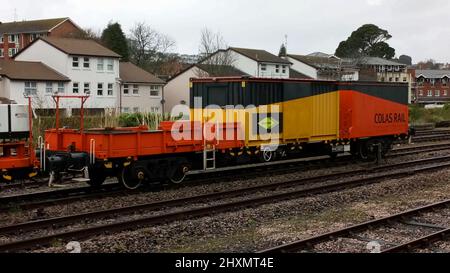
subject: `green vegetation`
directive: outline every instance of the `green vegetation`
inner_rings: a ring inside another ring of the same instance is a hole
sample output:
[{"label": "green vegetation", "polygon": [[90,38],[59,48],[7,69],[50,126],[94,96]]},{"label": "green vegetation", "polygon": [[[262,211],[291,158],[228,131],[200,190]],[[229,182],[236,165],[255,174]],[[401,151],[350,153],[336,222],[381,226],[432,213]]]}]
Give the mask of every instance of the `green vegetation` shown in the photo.
[{"label": "green vegetation", "polygon": [[102,34],[101,39],[104,45],[113,51],[121,55],[121,61],[129,61],[129,49],[127,40],[125,35],[122,29],[120,24],[116,22],[110,22],[107,27],[103,30]]},{"label": "green vegetation", "polygon": [[335,55],[342,58],[355,58],[367,56],[384,58],[388,59],[392,59],[395,55],[395,49],[389,46],[389,45],[386,41],[392,38],[392,37],[387,30],[382,29],[375,25],[371,24],[365,24],[352,33],[350,37],[346,40],[341,42],[336,50]]},{"label": "green vegetation", "polygon": [[[157,114],[153,113],[130,113],[132,114],[110,115],[102,115],[84,116],[84,126],[86,129],[112,127],[134,127],[142,125],[147,125],[149,129],[154,130],[158,128],[161,121],[166,120],[175,120],[178,118],[173,118],[168,115]],[[44,135],[45,130],[55,128],[56,125],[55,116],[40,116],[33,120],[33,130],[34,138]],[[64,117],[60,118],[60,127],[63,127],[76,129],[80,128],[80,116],[72,116],[70,117]]]},{"label": "green vegetation", "polygon": [[446,104],[443,108],[429,109],[425,109],[424,107],[417,105],[410,105],[409,109],[410,111],[409,117],[410,119],[410,123],[414,125],[429,123],[436,123],[444,121],[450,121],[450,104]]}]

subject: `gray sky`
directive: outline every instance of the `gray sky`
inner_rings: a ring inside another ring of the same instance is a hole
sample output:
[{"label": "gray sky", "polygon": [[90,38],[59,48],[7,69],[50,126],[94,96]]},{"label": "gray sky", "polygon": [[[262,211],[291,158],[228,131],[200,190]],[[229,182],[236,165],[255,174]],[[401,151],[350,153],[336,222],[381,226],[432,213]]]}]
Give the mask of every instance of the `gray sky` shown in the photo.
[{"label": "gray sky", "polygon": [[215,31],[220,31],[229,45],[239,47],[261,48],[277,54],[285,35],[288,34],[288,52],[294,54],[306,54],[317,51],[333,54],[340,41],[344,40],[358,27],[366,23],[373,23],[389,31],[393,37],[389,42],[396,50],[397,56],[404,54],[412,56],[414,62],[431,58],[443,62],[450,62],[450,1],[446,0],[282,0],[275,1],[253,0],[95,0],[2,0],[0,7],[1,21],[13,21],[15,9],[18,20],[57,17],[70,17],[83,28],[101,29],[111,20],[119,21],[126,33],[136,21],[145,21],[159,31],[168,35],[176,41],[177,45],[174,51],[182,53],[197,53],[200,31],[205,26]]}]

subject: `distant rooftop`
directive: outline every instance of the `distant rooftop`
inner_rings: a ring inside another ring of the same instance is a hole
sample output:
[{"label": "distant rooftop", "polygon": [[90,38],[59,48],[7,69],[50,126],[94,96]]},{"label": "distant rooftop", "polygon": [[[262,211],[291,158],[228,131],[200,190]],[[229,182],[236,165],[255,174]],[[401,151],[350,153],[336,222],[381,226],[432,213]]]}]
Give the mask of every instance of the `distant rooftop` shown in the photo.
[{"label": "distant rooftop", "polygon": [[307,55],[302,55],[288,54],[287,56],[294,59],[309,65],[313,67],[318,69],[323,68],[334,69],[338,69],[344,65],[342,64],[346,64],[346,63],[339,59],[327,57],[323,57]]},{"label": "distant rooftop", "polygon": [[48,32],[60,24],[70,19],[66,17],[64,18],[57,18],[38,20],[24,21],[8,22],[4,22],[0,24],[0,34],[6,34],[29,33],[37,33]]},{"label": "distant rooftop", "polygon": [[220,65],[200,64],[196,64],[195,66],[204,71],[208,73],[210,77],[222,77],[241,76],[246,76],[247,74],[232,66],[228,65]]},{"label": "distant rooftop", "polygon": [[7,60],[0,60],[0,75],[8,78],[12,80],[28,80],[51,81],[70,81],[70,79],[44,64],[40,62],[17,61]]},{"label": "distant rooftop", "polygon": [[383,65],[400,66],[406,66],[405,64],[377,57],[364,57],[361,62],[364,64],[371,65]]},{"label": "distant rooftop", "polygon": [[450,78],[450,70],[416,70],[416,78],[422,76],[426,78],[434,78],[434,79],[446,77]]},{"label": "distant rooftop", "polygon": [[150,73],[139,67],[130,62],[120,62],[120,77],[123,82],[130,83],[138,83],[159,84],[164,84],[163,80]]},{"label": "distant rooftop", "polygon": [[277,63],[286,64],[290,64],[290,62],[278,56],[264,50],[256,49],[242,48],[232,47],[228,48],[232,50],[233,50],[249,58],[259,62]]},{"label": "distant rooftop", "polygon": [[[28,45],[31,46],[35,42],[39,40],[44,41],[65,53],[71,55],[97,56],[104,57],[109,57],[120,58],[120,55],[105,47],[97,42],[93,40],[83,39],[65,38],[47,37],[42,37]],[[17,53],[20,54],[25,51],[25,49]]]}]

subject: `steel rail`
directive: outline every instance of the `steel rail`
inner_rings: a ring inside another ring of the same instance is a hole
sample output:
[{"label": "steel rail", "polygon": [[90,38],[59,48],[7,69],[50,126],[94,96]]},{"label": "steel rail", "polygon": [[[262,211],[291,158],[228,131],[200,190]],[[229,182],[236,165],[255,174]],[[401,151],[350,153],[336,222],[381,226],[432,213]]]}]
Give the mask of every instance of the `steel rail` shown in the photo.
[{"label": "steel rail", "polygon": [[[323,242],[329,241],[339,237],[343,237],[351,235],[355,233],[363,231],[390,223],[393,221],[399,220],[419,214],[441,208],[445,208],[450,206],[450,200],[447,200],[416,208],[403,212],[382,218],[366,222],[341,229],[332,231],[327,233],[296,241],[286,244],[274,247],[259,251],[258,253],[296,252],[302,250],[307,250],[313,248],[313,246]],[[395,252],[418,244],[429,238],[426,237],[398,246],[385,250],[385,252]],[[436,239],[441,232],[448,234],[448,231],[439,231],[437,233],[430,235],[431,239]]]},{"label": "steel rail", "polygon": [[275,193],[271,195],[260,197],[256,197],[239,201],[235,201],[223,204],[184,210],[126,221],[119,222],[63,232],[45,236],[10,242],[0,245],[0,251],[5,252],[26,248],[34,248],[40,246],[45,246],[58,239],[78,240],[83,239],[106,232],[114,232],[132,229],[145,225],[151,225],[169,223],[175,221],[195,218],[244,208],[257,206],[278,201],[332,192],[375,183],[388,178],[395,178],[409,176],[419,172],[423,172],[430,171],[450,166],[450,162],[423,167],[401,171],[395,173],[383,174],[360,179],[356,179],[303,189],[280,193]]}]

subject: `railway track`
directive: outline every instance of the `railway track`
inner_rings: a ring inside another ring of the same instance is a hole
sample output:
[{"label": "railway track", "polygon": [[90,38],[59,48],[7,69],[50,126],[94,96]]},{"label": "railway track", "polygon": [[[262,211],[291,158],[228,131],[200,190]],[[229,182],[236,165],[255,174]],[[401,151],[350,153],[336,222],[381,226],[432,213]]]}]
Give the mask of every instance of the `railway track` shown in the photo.
[{"label": "railway track", "polygon": [[[178,199],[143,204],[86,213],[46,219],[0,227],[0,234],[20,233],[31,230],[49,230],[53,227],[58,227],[83,221],[92,221],[108,217],[116,218],[120,216],[143,211],[147,212],[163,209],[182,207],[188,205],[203,204],[207,201],[221,201],[240,196],[245,198],[240,200],[193,208],[176,210],[172,212],[140,217],[136,219],[120,221],[78,229],[58,232],[48,235],[13,241],[0,245],[0,251],[7,252],[25,249],[30,249],[42,246],[47,246],[56,240],[79,240],[88,238],[99,234],[115,232],[147,226],[168,223],[175,221],[195,218],[229,211],[233,211],[289,199],[304,197],[312,195],[333,192],[375,183],[389,179],[410,176],[422,172],[431,171],[450,166],[450,157],[440,157],[379,167],[368,170],[362,170],[287,181],[233,190]],[[252,197],[247,197],[251,194],[263,192],[268,195]],[[373,174],[362,178],[353,177],[359,174],[368,174],[369,172]],[[350,177],[338,182],[329,182],[335,179],[341,179],[345,175]],[[302,185],[307,187],[300,189],[294,188]],[[420,164],[424,166],[416,167]],[[284,188],[286,191],[279,190]]]},{"label": "railway track", "polygon": [[[55,205],[67,204],[79,201],[106,197],[136,194],[151,190],[158,190],[158,188],[146,188],[136,191],[129,191],[121,187],[116,183],[107,184],[100,188],[85,187],[46,191],[34,193],[0,197],[0,212],[12,209],[31,209]],[[288,160],[286,162],[280,161],[273,164],[257,164],[244,166],[240,169],[233,169],[222,171],[213,172],[208,175],[200,174],[192,175],[182,187],[204,184],[210,184],[222,181],[231,181],[237,179],[250,179],[255,177],[290,173],[306,170],[319,169],[332,166],[337,167],[353,163],[351,156],[344,156],[331,161],[321,158],[310,161]],[[450,149],[450,143],[444,143],[411,147],[396,149],[385,157],[390,158],[428,152],[439,151],[446,149]],[[216,175],[211,179],[211,174]]]},{"label": "railway track", "polygon": [[[320,244],[327,243],[328,248],[333,245],[342,252],[342,248],[346,248],[346,243],[351,244],[350,247],[355,248],[355,240],[360,242],[356,244],[361,252],[368,252],[368,243],[380,248],[376,252],[388,253],[399,252],[408,252],[419,248],[430,247],[433,243],[445,240],[450,236],[450,226],[443,226],[431,223],[425,216],[429,213],[438,214],[433,217],[444,217],[448,220],[448,214],[450,210],[450,200],[446,200],[429,205],[423,206],[403,212],[379,219],[369,221],[309,238],[278,246],[260,251],[259,253],[300,252],[320,252]],[[379,239],[385,237],[388,233],[393,233],[395,239],[388,241]],[[412,233],[416,235],[411,238],[404,238],[404,234],[410,234]],[[403,235],[403,238],[398,239],[399,235]],[[319,247],[318,251],[315,249]]]}]

